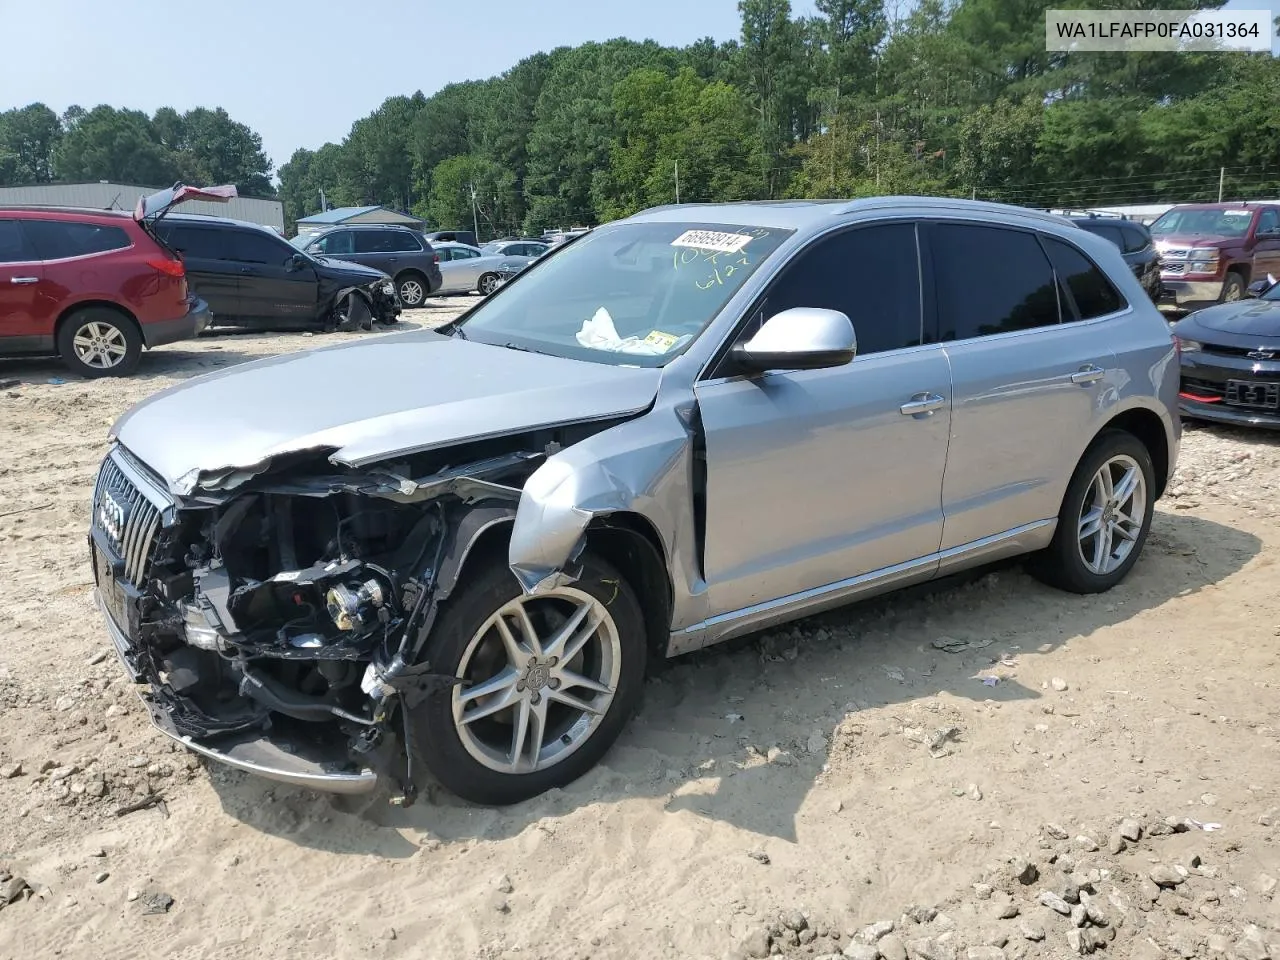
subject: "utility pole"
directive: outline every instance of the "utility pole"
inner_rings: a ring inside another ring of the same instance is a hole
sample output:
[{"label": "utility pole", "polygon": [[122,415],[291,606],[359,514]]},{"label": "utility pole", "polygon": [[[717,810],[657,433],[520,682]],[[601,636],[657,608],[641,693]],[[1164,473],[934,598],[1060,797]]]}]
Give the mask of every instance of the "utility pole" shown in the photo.
[{"label": "utility pole", "polygon": [[477,242],[479,242],[478,219],[476,207],[476,192],[474,184],[469,184],[470,194],[473,216],[473,231]]},{"label": "utility pole", "polygon": [[1225,167],[1220,167],[1220,175],[1218,195],[1218,202],[1221,203],[1223,198],[1223,192],[1225,173]]},{"label": "utility pole", "polygon": [[675,191],[675,199],[676,205],[680,203],[679,171],[678,164],[678,160],[674,160]]}]

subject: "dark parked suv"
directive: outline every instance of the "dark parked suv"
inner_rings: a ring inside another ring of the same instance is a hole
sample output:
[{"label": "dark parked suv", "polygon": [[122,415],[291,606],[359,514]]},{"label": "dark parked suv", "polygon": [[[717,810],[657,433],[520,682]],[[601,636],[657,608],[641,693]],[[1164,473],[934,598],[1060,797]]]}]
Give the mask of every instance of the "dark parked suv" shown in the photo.
[{"label": "dark parked suv", "polygon": [[192,196],[208,201],[224,201],[235,195],[233,188],[213,188],[203,191],[177,186],[142,200],[133,216],[124,212],[55,207],[12,207],[0,210],[0,355],[57,354],[71,370],[85,377],[126,376],[138,366],[141,350],[196,336],[211,321],[208,305],[190,294],[184,262],[151,234],[151,219]]},{"label": "dark parked suv", "polygon": [[193,288],[208,302],[216,324],[273,328],[320,327],[324,329],[368,327],[372,321],[395,323],[401,310],[392,281],[385,273],[362,265],[302,253],[272,230],[257,224],[215,217],[170,215],[152,228],[170,246],[181,253]]},{"label": "dark parked suv", "polygon": [[1140,222],[1114,217],[1087,216],[1070,218],[1077,225],[1114,243],[1121,251],[1123,258],[1133,271],[1140,284],[1154,302],[1159,302],[1161,292],[1160,259],[1149,230]]},{"label": "dark parked suv", "polygon": [[310,254],[336,258],[357,263],[380,270],[393,278],[401,301],[405,307],[420,307],[426,298],[440,288],[442,281],[439,260],[431,245],[421,233],[406,227],[389,225],[350,225],[298,236],[292,242],[295,247]]}]

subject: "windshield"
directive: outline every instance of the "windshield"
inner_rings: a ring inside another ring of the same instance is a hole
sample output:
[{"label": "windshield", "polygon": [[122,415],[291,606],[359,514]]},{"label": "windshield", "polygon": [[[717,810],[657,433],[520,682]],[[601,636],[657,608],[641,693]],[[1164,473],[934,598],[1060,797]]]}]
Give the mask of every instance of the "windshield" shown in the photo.
[{"label": "windshield", "polygon": [[1168,211],[1152,224],[1150,231],[1155,237],[1172,235],[1242,237],[1246,235],[1253,217],[1253,211],[1246,209],[1185,209]]},{"label": "windshield", "polygon": [[300,234],[289,241],[294,247],[300,250],[304,250],[306,246],[316,235],[313,233]]},{"label": "windshield", "polygon": [[753,272],[794,231],[741,225],[686,223],[621,223],[599,228],[525,271],[516,286],[478,305],[458,327],[460,334],[468,339],[566,357],[619,365],[662,366],[688,347]]}]

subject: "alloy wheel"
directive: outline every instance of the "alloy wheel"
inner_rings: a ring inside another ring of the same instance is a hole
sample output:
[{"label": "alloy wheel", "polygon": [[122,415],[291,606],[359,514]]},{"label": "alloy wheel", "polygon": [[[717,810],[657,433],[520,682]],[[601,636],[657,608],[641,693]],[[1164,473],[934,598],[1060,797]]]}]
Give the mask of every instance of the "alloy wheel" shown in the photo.
[{"label": "alloy wheel", "polygon": [[452,693],[452,713],[456,731],[463,746],[476,761],[497,772],[523,774],[545,769],[564,760],[589,740],[606,716],[617,690],[622,665],[621,643],[617,624],[604,604],[586,592],[563,587],[551,593],[518,597],[499,608],[473,635],[460,660],[456,676],[463,681]]},{"label": "alloy wheel", "polygon": [[400,298],[405,305],[410,306],[416,306],[421,303],[425,296],[421,283],[416,280],[409,279],[402,282],[399,290]]},{"label": "alloy wheel", "polygon": [[499,285],[496,277],[491,275],[487,275],[481,279],[480,288],[480,292],[486,295],[491,294]]},{"label": "alloy wheel", "polygon": [[81,327],[74,336],[72,342],[76,357],[88,367],[105,370],[113,368],[123,361],[127,352],[127,343],[124,333],[115,325],[100,321],[92,321]]},{"label": "alloy wheel", "polygon": [[1089,571],[1100,576],[1110,574],[1126,562],[1138,540],[1146,520],[1148,501],[1144,474],[1138,462],[1128,455],[1120,454],[1107,461],[1096,473],[1086,493],[1079,518],[1077,543],[1081,558]]}]

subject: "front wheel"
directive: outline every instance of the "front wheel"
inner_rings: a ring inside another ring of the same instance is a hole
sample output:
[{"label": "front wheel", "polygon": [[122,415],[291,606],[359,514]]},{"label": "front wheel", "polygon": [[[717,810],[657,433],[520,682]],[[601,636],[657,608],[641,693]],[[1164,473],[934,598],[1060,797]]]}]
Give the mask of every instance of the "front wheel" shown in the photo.
[{"label": "front wheel", "polygon": [[142,348],[142,337],[135,323],[118,312],[104,308],[87,308],[70,315],[58,331],[57,343],[58,353],[63,361],[73,372],[88,378],[129,375],[138,367]]},{"label": "front wheel", "polygon": [[1229,272],[1225,279],[1221,298],[1221,302],[1227,303],[1240,301],[1244,297],[1246,286],[1243,276],[1235,272]]},{"label": "front wheel", "polygon": [[1148,448],[1132,434],[1114,429],[1099,437],[1082,458],[1067,489],[1052,544],[1029,563],[1030,572],[1043,582],[1074,593],[1087,594],[1108,591],[1126,577],[1138,559],[1147,538],[1154,511],[1154,470]]},{"label": "front wheel", "polygon": [[490,295],[500,284],[497,274],[491,273],[486,273],[480,277],[478,284],[478,291],[484,295]]},{"label": "front wheel", "polygon": [[639,700],[643,681],[646,646],[641,608],[632,589],[615,569],[589,554],[583,558],[582,575],[573,585],[527,597],[505,564],[493,562],[451,598],[438,623],[430,656],[433,672],[451,674],[462,682],[423,701],[411,714],[414,756],[450,791],[471,802],[502,805],[519,802],[575,780],[594,766],[618,737]]}]

